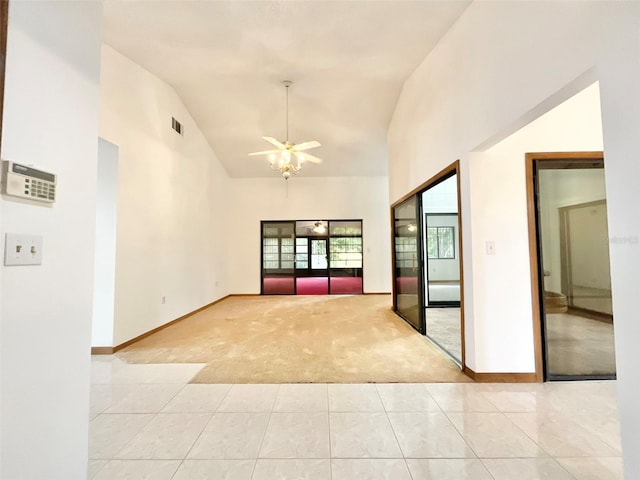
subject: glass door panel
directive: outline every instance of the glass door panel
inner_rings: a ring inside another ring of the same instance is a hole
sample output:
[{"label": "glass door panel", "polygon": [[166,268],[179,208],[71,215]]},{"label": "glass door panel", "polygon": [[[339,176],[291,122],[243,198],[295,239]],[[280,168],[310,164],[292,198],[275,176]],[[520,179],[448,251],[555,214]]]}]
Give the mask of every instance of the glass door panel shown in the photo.
[{"label": "glass door panel", "polygon": [[295,294],[294,269],[294,222],[262,222],[262,294],[266,295],[281,294]]},{"label": "glass door panel", "polygon": [[457,174],[454,174],[427,188],[421,195],[423,218],[424,251],[425,263],[425,317],[426,335],[452,356],[457,362],[462,362],[462,321],[460,307],[460,275],[459,228]]},{"label": "glass door panel", "polygon": [[314,270],[327,270],[328,266],[327,255],[327,239],[311,239],[311,268]]},{"label": "glass door panel", "polygon": [[609,263],[609,243],[604,175],[604,162],[600,159],[575,159],[571,160],[536,160],[534,167],[536,194],[537,230],[539,253],[540,302],[543,324],[546,379],[550,380],[578,378],[614,378],[616,373],[614,343],[614,330]]},{"label": "glass door panel", "polygon": [[362,269],[363,264],[362,249],[362,221],[330,221],[329,251],[330,265],[330,294],[361,294],[363,290]]},{"label": "glass door panel", "polygon": [[394,270],[395,294],[394,303],[395,311],[404,318],[415,328],[422,333],[424,331],[422,311],[420,307],[420,291],[422,287],[421,252],[419,234],[420,228],[418,220],[418,205],[415,195],[393,209],[394,221]]},{"label": "glass door panel", "polygon": [[328,261],[327,256],[327,238],[312,238],[296,238],[296,246],[298,254],[296,258],[296,290],[298,295],[325,295],[329,293]]}]

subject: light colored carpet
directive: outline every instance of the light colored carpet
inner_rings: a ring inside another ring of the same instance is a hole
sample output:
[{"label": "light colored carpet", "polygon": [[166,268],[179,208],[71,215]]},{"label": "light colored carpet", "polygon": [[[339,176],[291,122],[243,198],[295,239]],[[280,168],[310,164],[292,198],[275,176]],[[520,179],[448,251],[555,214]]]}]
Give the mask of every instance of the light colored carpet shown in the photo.
[{"label": "light colored carpet", "polygon": [[277,296],[231,297],[136,343],[118,352],[117,356],[130,363],[207,363],[205,367],[192,379],[192,383],[281,383],[458,382],[470,381],[453,362],[390,310],[391,295],[356,295],[352,296]]}]

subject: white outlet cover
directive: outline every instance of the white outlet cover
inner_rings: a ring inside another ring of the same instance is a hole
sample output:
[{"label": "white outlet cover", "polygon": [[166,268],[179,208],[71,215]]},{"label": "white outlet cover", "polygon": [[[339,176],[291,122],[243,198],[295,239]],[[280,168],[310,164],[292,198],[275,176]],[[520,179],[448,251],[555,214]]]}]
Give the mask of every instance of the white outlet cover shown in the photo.
[{"label": "white outlet cover", "polygon": [[495,255],[495,242],[493,241],[486,241],[486,254],[489,255]]},{"label": "white outlet cover", "polygon": [[42,265],[43,238],[41,235],[19,234],[13,234],[7,233],[5,237],[5,247],[4,266],[34,265]]}]

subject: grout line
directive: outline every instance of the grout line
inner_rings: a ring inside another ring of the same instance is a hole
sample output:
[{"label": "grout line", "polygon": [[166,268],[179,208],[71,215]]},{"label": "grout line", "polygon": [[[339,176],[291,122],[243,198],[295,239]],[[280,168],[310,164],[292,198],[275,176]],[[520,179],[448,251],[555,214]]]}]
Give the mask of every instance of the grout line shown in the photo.
[{"label": "grout line", "polygon": [[329,389],[329,384],[326,384],[326,388],[327,410],[328,432],[329,450],[329,464],[330,478],[333,479],[333,454],[332,450],[331,431],[331,412],[330,408]]},{"label": "grout line", "polygon": [[176,469],[172,475],[169,480],[173,480],[178,472],[182,466],[184,462],[184,459],[182,459],[178,465]]},{"label": "grout line", "polygon": [[257,451],[256,457],[250,478],[253,478],[257,464],[257,462],[260,458],[260,454],[263,447],[267,432],[268,432],[272,417],[276,401],[281,388],[281,384],[274,384],[278,386],[272,402],[271,407],[269,411],[269,418],[261,440],[260,445]]},{"label": "grout line", "polygon": [[[200,432],[196,437],[182,459],[181,464],[185,461],[194,447],[198,442],[214,417],[215,413],[197,413],[197,415],[209,415],[209,418]],[[190,415],[194,415],[192,412]]]},{"label": "grout line", "polygon": [[382,406],[389,425],[393,434],[402,457],[401,457],[408,472],[410,477],[413,478],[409,469],[408,465],[406,461],[406,456],[398,439],[398,437],[390,418],[389,413],[383,401],[378,388],[376,384],[375,388],[378,398]]}]

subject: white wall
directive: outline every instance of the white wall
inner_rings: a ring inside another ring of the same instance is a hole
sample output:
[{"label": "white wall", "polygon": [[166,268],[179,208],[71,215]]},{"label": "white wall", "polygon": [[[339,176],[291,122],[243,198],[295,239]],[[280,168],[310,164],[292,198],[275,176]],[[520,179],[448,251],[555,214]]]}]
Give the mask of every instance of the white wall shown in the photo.
[{"label": "white wall", "polygon": [[274,179],[232,179],[232,195],[229,204],[233,206],[233,216],[227,230],[233,248],[230,249],[230,290],[234,293],[260,293],[260,220],[363,219],[363,288],[365,293],[391,292],[390,224],[387,177],[304,177],[304,171],[298,176],[286,181],[274,173]]},{"label": "white wall", "polygon": [[[226,276],[228,215],[231,204],[227,196],[229,180],[226,173],[173,88],[108,46],[102,48],[102,64],[100,98],[100,135],[119,147],[118,198],[114,346],[190,312],[230,293]],[[170,128],[172,115],[184,125],[183,137]]]},{"label": "white wall", "polygon": [[92,346],[113,346],[115,285],[117,205],[118,188],[118,147],[104,140],[99,138],[98,149],[97,182],[96,220],[96,230],[94,280],[94,294],[92,328]]},{"label": "white wall", "polygon": [[7,232],[43,234],[43,265],[27,267],[2,267],[0,349],[2,402],[0,414],[1,464],[0,478],[4,480],[65,480],[86,478],[87,464],[93,265],[95,230],[96,171],[98,128],[98,92],[102,11],[101,2],[10,2],[2,147],[2,158],[33,165],[58,174],[57,200],[51,208],[4,199],[0,200],[2,236]]},{"label": "white wall", "polygon": [[625,479],[631,480],[640,478],[640,457],[636,454],[640,449],[640,417],[637,412],[640,399],[640,372],[637,353],[640,342],[640,324],[637,320],[638,304],[638,292],[637,283],[640,276],[640,217],[634,207],[640,204],[640,190],[637,185],[640,171],[637,155],[640,150],[640,77],[640,43],[638,39],[640,28],[639,14],[635,13],[619,19],[606,15],[600,20],[616,29],[599,63],[599,73],[602,102],[603,131],[604,135],[606,180],[613,306],[615,321],[615,340],[617,383],[625,475]]},{"label": "white wall", "polygon": [[[531,340],[517,333],[512,342],[513,322],[520,323],[520,332],[531,319],[509,314],[483,325],[503,291],[504,252],[523,260],[512,268],[525,273],[528,254],[520,240],[526,221],[523,191],[517,185],[525,172],[523,160],[502,167],[499,178],[484,174],[484,165],[469,152],[484,150],[518,129],[596,79],[600,80],[610,237],[623,239],[611,246],[612,281],[616,336],[618,385],[626,479],[640,478],[640,458],[631,454],[640,449],[640,418],[635,407],[640,396],[640,371],[636,365],[634,349],[640,341],[640,325],[636,320],[636,296],[633,286],[640,273],[639,217],[628,212],[628,206],[640,204],[640,192],[635,185],[640,166],[634,159],[640,149],[640,113],[636,107],[640,102],[640,4],[636,2],[474,2],[405,84],[389,130],[390,171],[390,197],[393,202],[457,158],[461,159],[462,206],[465,258],[465,334],[467,358],[471,367],[482,372],[513,365],[512,371],[532,371],[531,355]],[[504,313],[530,312],[530,294],[518,290]],[[495,238],[497,255],[482,259],[485,239]],[[519,276],[510,280],[510,285],[528,289],[529,280]],[[482,296],[475,290],[482,281],[493,290]],[[522,199],[509,204],[511,213],[505,212],[503,199]],[[479,227],[475,216],[486,217]],[[507,222],[514,222],[507,231],[502,227]],[[512,364],[510,353],[520,360]],[[483,211],[470,211],[480,204]],[[508,345],[495,339],[510,339]],[[486,165],[498,171],[498,165]],[[516,242],[503,244],[502,239]],[[543,24],[545,35],[539,35]],[[530,349],[519,353],[519,347]]]},{"label": "white wall", "polygon": [[[598,84],[594,84],[485,152],[474,154],[470,163],[471,185],[471,230],[473,237],[471,252],[474,270],[473,285],[475,297],[473,316],[478,334],[475,339],[476,357],[468,360],[480,371],[515,372],[535,372],[535,354],[533,346],[532,309],[529,252],[529,241],[526,200],[525,153],[551,151],[602,151],[602,133],[600,117]],[[486,241],[495,241],[495,255],[487,255]]]}]

